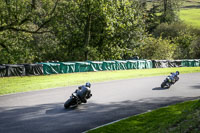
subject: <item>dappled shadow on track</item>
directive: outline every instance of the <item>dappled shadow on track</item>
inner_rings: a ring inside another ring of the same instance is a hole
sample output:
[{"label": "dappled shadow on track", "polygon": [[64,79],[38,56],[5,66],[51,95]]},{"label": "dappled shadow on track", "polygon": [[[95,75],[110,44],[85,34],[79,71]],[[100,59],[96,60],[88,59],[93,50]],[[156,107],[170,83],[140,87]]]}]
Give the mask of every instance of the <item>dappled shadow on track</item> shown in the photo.
[{"label": "dappled shadow on track", "polygon": [[156,87],[151,90],[165,90],[169,88],[167,88]]},{"label": "dappled shadow on track", "polygon": [[136,101],[126,101],[106,103],[107,104],[90,102],[81,105],[76,108],[68,109],[64,109],[63,103],[56,103],[39,105],[27,107],[17,107],[9,108],[11,107],[6,108],[0,107],[0,132],[5,133],[37,133],[41,132],[56,133],[54,132],[64,133],[68,132],[73,133],[78,133],[101,125],[107,123],[123,118],[145,112],[162,107],[184,101],[198,98],[200,97],[160,97],[158,98],[152,98],[140,99]]}]

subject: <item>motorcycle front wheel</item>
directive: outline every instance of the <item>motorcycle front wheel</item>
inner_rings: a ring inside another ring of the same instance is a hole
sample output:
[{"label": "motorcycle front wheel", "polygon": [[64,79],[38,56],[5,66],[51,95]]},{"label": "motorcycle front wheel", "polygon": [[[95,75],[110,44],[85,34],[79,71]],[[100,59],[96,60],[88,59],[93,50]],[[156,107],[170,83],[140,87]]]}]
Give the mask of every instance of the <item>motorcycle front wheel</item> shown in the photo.
[{"label": "motorcycle front wheel", "polygon": [[166,88],[170,88],[170,84],[168,82],[164,82],[161,84],[161,88],[168,89]]},{"label": "motorcycle front wheel", "polygon": [[71,98],[67,100],[64,104],[64,106],[66,109],[70,107],[73,101],[73,99]]}]

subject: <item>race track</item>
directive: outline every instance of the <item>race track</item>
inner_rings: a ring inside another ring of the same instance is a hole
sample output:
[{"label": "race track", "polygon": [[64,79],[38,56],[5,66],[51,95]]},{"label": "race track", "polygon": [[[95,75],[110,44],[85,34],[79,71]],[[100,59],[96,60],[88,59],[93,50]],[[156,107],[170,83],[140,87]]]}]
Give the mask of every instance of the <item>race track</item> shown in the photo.
[{"label": "race track", "polygon": [[160,85],[166,76],[160,76],[144,78],[121,80],[98,83],[92,83],[92,90],[93,97],[89,99],[87,104],[82,104],[77,108],[64,110],[63,104],[77,87],[78,86],[67,87],[37,91],[8,95],[0,96],[0,133],[79,133],[116,120],[141,113],[161,107],[189,100],[195,99],[200,97],[200,73],[194,73],[192,74],[181,74],[178,82],[169,89],[161,89]]}]

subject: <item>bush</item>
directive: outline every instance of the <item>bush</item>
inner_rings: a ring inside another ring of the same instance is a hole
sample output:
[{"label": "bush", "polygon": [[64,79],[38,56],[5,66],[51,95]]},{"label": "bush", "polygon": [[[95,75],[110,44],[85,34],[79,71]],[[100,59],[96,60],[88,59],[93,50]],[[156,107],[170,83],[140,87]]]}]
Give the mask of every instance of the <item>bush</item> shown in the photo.
[{"label": "bush", "polygon": [[153,35],[157,38],[159,38],[161,35],[164,39],[165,38],[171,39],[179,36],[180,34],[180,32],[188,32],[188,29],[186,25],[182,23],[173,23],[171,24],[163,23],[158,26],[156,28],[153,33]]},{"label": "bush", "polygon": [[174,52],[175,48],[175,46],[171,41],[166,39],[162,39],[161,37],[157,39],[152,37],[148,37],[148,38],[144,40],[144,45],[137,49],[137,52],[140,57],[144,59],[150,59],[155,60],[162,59],[160,60],[168,59],[172,59],[173,57]]}]

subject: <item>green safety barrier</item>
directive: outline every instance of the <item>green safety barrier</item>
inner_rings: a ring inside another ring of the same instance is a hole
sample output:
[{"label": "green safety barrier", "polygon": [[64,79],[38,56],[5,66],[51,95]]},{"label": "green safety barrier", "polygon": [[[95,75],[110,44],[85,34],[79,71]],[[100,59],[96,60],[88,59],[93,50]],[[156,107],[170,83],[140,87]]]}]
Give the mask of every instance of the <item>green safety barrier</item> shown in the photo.
[{"label": "green safety barrier", "polygon": [[45,75],[50,74],[56,74],[60,73],[60,63],[41,63],[39,64],[43,64],[43,71]]},{"label": "green safety barrier", "polygon": [[133,60],[127,60],[127,64],[126,65],[127,69],[137,69],[137,65],[138,67],[137,62],[139,61]]},{"label": "green safety barrier", "polygon": [[116,70],[127,70],[127,64],[126,66],[127,62],[128,61],[117,60],[115,61],[116,65]]},{"label": "green safety barrier", "polygon": [[138,69],[146,69],[157,68],[176,67],[199,67],[200,65],[200,59],[192,59],[188,60],[152,60],[125,60],[105,61],[97,61],[77,62],[67,62],[47,63],[40,63],[43,64],[43,68],[44,74],[53,74],[64,73],[83,72],[96,71],[115,70],[119,70]]},{"label": "green safety barrier", "polygon": [[75,63],[67,62],[61,62],[60,65],[60,72],[63,73],[71,73],[75,72]]},{"label": "green safety barrier", "polygon": [[145,67],[146,61],[142,60],[137,60],[137,69],[145,69]]},{"label": "green safety barrier", "polygon": [[145,68],[148,69],[153,68],[153,64],[151,60],[145,60]]},{"label": "green safety barrier", "polygon": [[103,61],[103,67],[102,65],[103,70],[116,70],[116,65],[115,61]]},{"label": "green safety barrier", "polygon": [[101,61],[88,61],[90,64],[90,70],[88,71],[102,71],[103,69],[103,62]]},{"label": "green safety barrier", "polygon": [[194,67],[196,67],[200,66],[200,61],[199,63],[200,60],[194,60]]},{"label": "green safety barrier", "polygon": [[200,63],[198,59],[193,59],[195,60],[182,60],[181,65],[183,67],[196,67],[200,66]]},{"label": "green safety barrier", "polygon": [[75,62],[75,72],[89,72],[91,69],[90,63],[86,62]]}]

